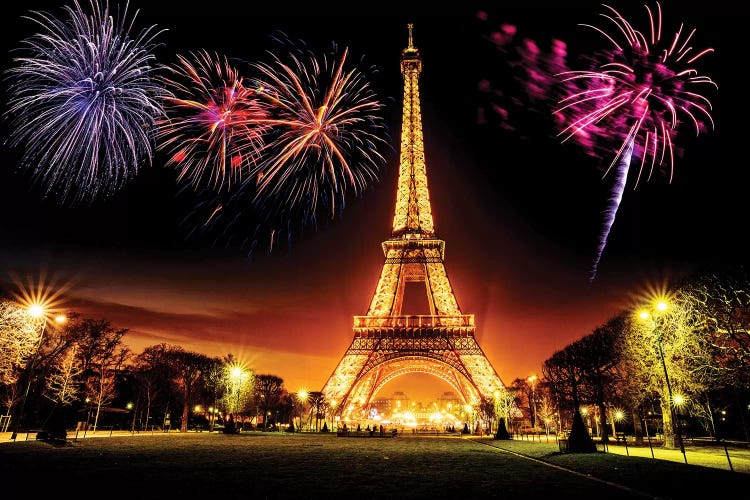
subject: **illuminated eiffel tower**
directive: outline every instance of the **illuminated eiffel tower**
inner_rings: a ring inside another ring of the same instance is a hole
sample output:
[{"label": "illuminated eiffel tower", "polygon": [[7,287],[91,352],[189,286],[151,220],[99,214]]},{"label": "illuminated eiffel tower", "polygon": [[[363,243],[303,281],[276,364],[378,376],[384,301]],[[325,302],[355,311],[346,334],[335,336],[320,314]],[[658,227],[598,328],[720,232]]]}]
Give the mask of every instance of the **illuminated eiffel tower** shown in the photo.
[{"label": "illuminated eiffel tower", "polygon": [[[334,412],[346,420],[363,418],[373,396],[388,382],[400,376],[412,373],[425,373],[433,375],[448,383],[465,403],[477,403],[481,397],[489,397],[505,387],[474,337],[474,315],[462,315],[444,267],[444,241],[436,238],[430,204],[426,171],[418,81],[422,66],[420,53],[413,43],[412,27],[409,23],[408,47],[401,52],[401,70],[404,81],[403,111],[398,189],[391,237],[382,243],[386,261],[366,316],[354,316],[354,339],[322,390],[326,400],[335,407]],[[408,282],[424,283],[430,315],[403,316],[404,290]]]}]

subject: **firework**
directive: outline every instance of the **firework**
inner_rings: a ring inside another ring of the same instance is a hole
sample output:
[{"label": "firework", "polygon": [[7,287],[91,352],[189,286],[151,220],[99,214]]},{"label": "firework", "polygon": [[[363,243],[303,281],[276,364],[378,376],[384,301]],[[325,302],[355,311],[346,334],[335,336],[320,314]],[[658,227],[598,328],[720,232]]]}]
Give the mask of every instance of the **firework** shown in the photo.
[{"label": "firework", "polygon": [[262,161],[255,168],[256,205],[266,219],[276,221],[298,213],[305,217],[314,217],[318,210],[318,204],[322,202],[331,216],[344,207],[347,189],[351,188],[357,196],[376,178],[384,159],[378,149],[388,142],[381,112],[382,106],[364,73],[355,68],[346,69],[348,49],[319,56],[308,50],[300,50],[292,43],[287,51],[272,51],[270,63],[261,62],[252,65],[257,74],[257,87],[271,109],[272,119],[267,122],[273,127]]},{"label": "firework", "polygon": [[194,210],[185,218],[192,234],[212,235],[218,241],[240,245],[253,254],[259,245],[265,245],[269,252],[285,243],[290,248],[293,234],[316,227],[323,214],[332,219],[344,209],[348,192],[359,195],[376,177],[385,160],[379,150],[387,143],[387,130],[380,112],[383,108],[364,71],[347,65],[347,50],[322,53],[299,49],[299,45],[284,39],[280,48],[271,52],[270,62],[257,62],[250,65],[253,77],[251,87],[262,101],[262,108],[268,114],[265,118],[253,117],[252,126],[263,126],[263,142],[250,163],[250,176],[228,189],[218,191],[205,187],[188,193],[195,198]]},{"label": "firework", "polygon": [[127,5],[120,16],[112,17],[108,4],[91,0],[89,12],[84,11],[77,0],[72,5],[63,7],[65,17],[57,18],[46,12],[33,11],[27,18],[35,23],[40,31],[22,41],[21,56],[14,58],[16,65],[7,71],[9,98],[5,114],[12,128],[10,143],[13,147],[22,146],[21,166],[33,172],[34,179],[43,185],[46,195],[56,194],[64,202],[92,201],[99,196],[111,195],[133,177],[143,164],[150,162],[156,118],[162,113],[160,105],[162,91],[152,76],[154,71],[152,51],[158,32],[153,26],[131,35],[136,15],[128,16]]},{"label": "firework", "polygon": [[191,54],[187,57],[178,55],[179,62],[168,68],[172,76],[163,80],[173,95],[165,99],[165,120],[160,120],[158,136],[159,149],[165,149],[169,152],[168,164],[178,168],[178,180],[187,180],[197,189],[205,186],[218,190],[244,180],[259,157],[263,146],[263,136],[270,126],[262,121],[268,117],[262,102],[257,99],[256,92],[245,87],[236,69],[223,57],[203,51]]},{"label": "firework", "polygon": [[[484,37],[490,50],[491,57],[499,59],[500,64],[485,65],[482,69],[488,74],[479,81],[478,87],[483,96],[483,103],[478,109],[478,124],[496,123],[502,130],[520,133],[522,139],[529,139],[530,120],[542,117],[546,123],[559,98],[559,79],[556,74],[566,71],[567,44],[559,39],[551,39],[548,48],[529,38],[520,34],[518,27],[512,24],[502,23],[497,26],[493,23],[488,23],[492,28]],[[476,16],[483,22],[489,22],[489,14],[481,10]]]},{"label": "firework", "polygon": [[640,160],[635,187],[645,171],[647,180],[657,170],[667,170],[670,183],[674,172],[675,139],[685,119],[697,135],[713,124],[710,101],[696,90],[696,86],[717,86],[710,78],[699,74],[695,66],[704,55],[711,53],[713,49],[696,50],[691,44],[696,30],[685,30],[683,25],[671,36],[662,38],[662,9],[657,2],[655,11],[646,6],[650,28],[644,33],[637,30],[613,8],[605,5],[608,10],[603,16],[615,29],[613,34],[594,26],[586,25],[604,36],[613,46],[592,58],[594,63],[591,70],[562,72],[560,76],[569,94],[561,100],[555,112],[564,124],[560,134],[563,142],[574,138],[588,147],[612,147],[614,157],[604,176],[614,169],[616,175],[590,279],[595,279],[599,263],[625,189],[632,159]]}]

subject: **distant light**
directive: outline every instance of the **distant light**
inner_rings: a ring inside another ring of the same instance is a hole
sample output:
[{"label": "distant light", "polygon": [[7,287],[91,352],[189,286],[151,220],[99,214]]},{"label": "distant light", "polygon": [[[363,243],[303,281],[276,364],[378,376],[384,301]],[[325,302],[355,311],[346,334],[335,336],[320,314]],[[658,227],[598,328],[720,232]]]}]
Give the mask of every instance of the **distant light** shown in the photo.
[{"label": "distant light", "polygon": [[67,321],[67,317],[65,315],[61,314],[55,317],[55,320],[56,322],[61,324],[66,322]]},{"label": "distant light", "polygon": [[643,310],[645,311],[640,311],[639,314],[638,314],[641,319],[645,320],[650,318],[650,314],[647,311]]},{"label": "distant light", "polygon": [[678,394],[679,395],[674,395],[673,401],[674,399],[674,404],[679,406],[680,405],[684,403],[684,399],[683,396]]},{"label": "distant light", "polygon": [[657,310],[661,311],[665,311],[668,307],[668,306],[667,302],[663,301],[659,301],[656,305]]},{"label": "distant light", "polygon": [[133,404],[132,402],[128,402],[126,406],[127,409],[129,410],[133,409]]},{"label": "distant light", "polygon": [[29,306],[28,311],[31,316],[38,318],[44,315],[44,308],[42,305],[38,304],[33,304]]}]

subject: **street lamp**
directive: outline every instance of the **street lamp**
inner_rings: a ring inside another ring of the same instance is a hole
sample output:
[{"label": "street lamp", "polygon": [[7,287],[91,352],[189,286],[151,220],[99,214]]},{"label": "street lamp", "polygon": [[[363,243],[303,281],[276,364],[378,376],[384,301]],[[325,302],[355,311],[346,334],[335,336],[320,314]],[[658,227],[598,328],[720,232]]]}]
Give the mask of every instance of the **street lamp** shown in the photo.
[{"label": "street lamp", "polygon": [[132,410],[134,410],[134,405],[132,402],[128,402],[126,406],[127,410],[133,412],[133,415],[131,425],[131,434],[135,433],[134,432],[136,416],[136,412]]},{"label": "street lamp", "polygon": [[235,365],[230,368],[229,374],[233,385],[237,393],[235,413],[239,411],[240,399],[241,387],[248,373],[239,365]]},{"label": "street lamp", "polygon": [[336,414],[337,402],[333,400],[329,403],[330,414],[333,420],[332,421],[332,430],[338,430],[338,421],[340,421],[340,416]]},{"label": "street lamp", "polygon": [[[663,352],[660,329],[655,315],[646,310],[644,310],[639,313],[640,318],[644,320],[651,319],[653,326],[653,331],[657,341],[658,351],[663,370],[668,393],[670,413],[672,418],[672,432],[676,436],[679,443],[680,449],[686,464],[687,462],[684,446],[679,428],[676,425],[676,415],[674,410],[672,390]],[[663,300],[659,300],[656,304],[656,311],[663,312],[667,310],[668,306],[667,302]]]},{"label": "street lamp", "polygon": [[[34,367],[44,336],[47,321],[45,308],[43,304],[39,303],[31,303],[28,307],[27,311],[28,315],[37,320],[41,320],[41,329],[38,342],[34,349],[31,359],[26,369],[27,383],[14,429],[10,439],[16,440],[18,432],[23,415],[26,402],[30,388]],[[58,315],[55,319],[56,322],[61,324],[65,322],[67,318],[63,315]]]},{"label": "street lamp", "polygon": [[302,431],[302,425],[303,411],[305,407],[305,403],[307,402],[309,396],[309,392],[305,389],[300,389],[297,394],[297,398],[300,403],[299,408],[300,409],[299,416],[299,422],[298,431]]},{"label": "street lamp", "polygon": [[536,408],[535,393],[535,382],[537,378],[536,374],[531,376],[526,379],[531,383],[532,395],[532,427],[536,428],[536,411],[535,406]]}]

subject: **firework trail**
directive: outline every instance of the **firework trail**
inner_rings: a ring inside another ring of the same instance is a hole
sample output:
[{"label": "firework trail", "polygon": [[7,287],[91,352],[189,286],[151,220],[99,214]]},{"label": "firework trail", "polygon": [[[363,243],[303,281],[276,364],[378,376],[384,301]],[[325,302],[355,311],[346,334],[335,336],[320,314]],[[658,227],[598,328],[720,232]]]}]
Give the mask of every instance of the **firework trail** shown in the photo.
[{"label": "firework trail", "polygon": [[596,278],[598,266],[623,195],[631,163],[634,158],[640,159],[635,188],[645,171],[649,180],[653,173],[662,167],[668,170],[670,183],[674,170],[674,142],[681,124],[680,117],[684,116],[698,134],[707,128],[706,122],[713,128],[710,100],[693,89],[694,85],[718,86],[708,77],[700,75],[693,64],[714,49],[695,50],[691,43],[696,30],[685,30],[683,25],[670,37],[662,38],[662,15],[660,6],[657,2],[655,11],[646,6],[650,25],[646,33],[637,30],[612,7],[604,6],[608,11],[601,15],[615,27],[615,35],[597,27],[585,24],[604,36],[614,47],[594,56],[591,70],[564,72],[560,74],[568,95],[562,99],[554,113],[559,116],[563,127],[560,133],[563,142],[574,138],[587,147],[613,147],[614,158],[603,176],[615,168],[616,176],[594,264],[590,276],[590,282]]},{"label": "firework trail", "polygon": [[264,157],[255,169],[256,206],[272,220],[299,212],[306,217],[314,217],[318,212],[318,203],[324,202],[331,217],[345,206],[346,192],[350,187],[357,196],[375,179],[385,159],[378,150],[387,143],[386,130],[381,113],[383,107],[365,74],[356,68],[346,68],[348,49],[319,55],[286,41],[287,50],[270,52],[271,62],[259,62],[251,65],[257,76],[257,88],[268,104],[272,117],[267,123],[273,127],[267,143]]},{"label": "firework trail", "polygon": [[173,95],[166,98],[164,106],[166,118],[159,121],[158,148],[167,150],[169,154],[167,164],[178,168],[178,180],[188,180],[196,190],[206,186],[216,190],[230,189],[232,185],[246,179],[252,166],[260,157],[263,144],[263,136],[271,126],[262,122],[269,117],[263,102],[259,101],[255,91],[245,87],[237,70],[224,58],[202,51],[186,56],[178,55],[178,64],[166,67],[172,76],[164,78],[165,87],[169,88]]},{"label": "firework trail", "polygon": [[90,0],[90,12],[84,11],[77,0],[72,5],[63,7],[66,17],[57,18],[46,12],[34,11],[26,18],[37,24],[40,31],[22,41],[21,55],[13,60],[17,65],[7,71],[9,103],[4,114],[12,129],[10,146],[22,146],[21,166],[32,170],[34,179],[44,185],[45,195],[56,194],[64,202],[93,201],[96,197],[111,195],[135,175],[142,164],[150,162],[156,118],[162,114],[160,102],[163,92],[152,76],[154,72],[152,49],[158,33],[153,26],[131,34],[137,12],[130,18],[126,6],[118,17],[111,16],[108,4]]}]

